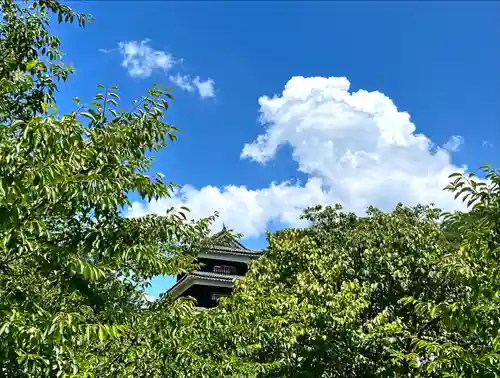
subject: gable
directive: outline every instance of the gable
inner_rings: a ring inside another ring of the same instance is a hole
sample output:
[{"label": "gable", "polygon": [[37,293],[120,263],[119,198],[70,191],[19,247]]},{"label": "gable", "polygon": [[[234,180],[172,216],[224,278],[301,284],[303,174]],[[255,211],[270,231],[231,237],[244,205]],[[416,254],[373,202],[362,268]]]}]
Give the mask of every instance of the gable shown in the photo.
[{"label": "gable", "polygon": [[212,236],[213,247],[214,246],[222,247],[237,251],[238,250],[244,252],[251,251],[242,244],[239,240],[232,236],[228,229],[226,227],[224,223],[222,230]]},{"label": "gable", "polygon": [[215,235],[213,241],[214,245],[239,250],[248,251],[248,248],[247,248],[240,242],[235,238],[230,235],[228,231],[224,228],[222,231]]}]

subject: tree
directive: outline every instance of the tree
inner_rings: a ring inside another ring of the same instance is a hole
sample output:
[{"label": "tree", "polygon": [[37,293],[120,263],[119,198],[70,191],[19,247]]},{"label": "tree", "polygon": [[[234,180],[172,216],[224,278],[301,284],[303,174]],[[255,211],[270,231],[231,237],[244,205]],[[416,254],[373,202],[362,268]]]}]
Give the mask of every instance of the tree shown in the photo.
[{"label": "tree", "polygon": [[0,370],[5,377],[371,377],[496,377],[500,375],[500,275],[499,264],[500,171],[484,167],[487,181],[457,174],[447,188],[470,205],[470,212],[446,214],[431,206],[399,207],[387,214],[370,207],[365,217],[342,211],[341,207],[313,207],[303,213],[310,226],[302,229],[288,229],[269,235],[266,256],[253,264],[248,275],[238,283],[236,293],[214,309],[196,313],[190,300],[172,300],[166,294],[152,304],[144,299],[144,289],[154,275],[181,273],[193,268],[193,258],[208,242],[210,218],[188,223],[183,212],[171,211],[163,216],[125,217],[123,211],[130,203],[127,196],[134,191],[147,200],[170,197],[175,185],[166,184],[162,175],[148,176],[152,160],[147,154],[175,141],[177,129],[163,121],[172,94],[156,86],[126,111],[119,109],[117,88],[100,88],[93,102],[83,106],[76,97],[74,112],[59,115],[54,101],[58,80],[68,78],[72,69],[62,65],[58,39],[47,31],[49,14],[55,15],[61,23],[77,21],[82,27],[89,18],[54,0],[30,0],[22,4],[13,0],[0,0],[2,15],[0,30],[0,215]]},{"label": "tree", "polygon": [[[197,250],[207,242],[208,228],[211,218],[188,223],[183,212],[171,211],[163,216],[148,216],[130,219],[124,216],[124,209],[131,204],[127,196],[134,191],[147,200],[166,198],[173,194],[174,184],[166,185],[162,175],[148,176],[152,160],[146,153],[161,149],[176,138],[177,129],[162,120],[172,94],[156,86],[126,111],[118,108],[119,97],[116,86],[108,89],[101,86],[92,104],[84,105],[75,97],[75,110],[69,114],[58,114],[54,96],[58,80],[67,78],[72,70],[60,61],[59,40],[47,32],[49,14],[53,12],[60,22],[77,20],[82,27],[89,16],[76,14],[72,9],[53,0],[36,0],[20,3],[13,0],[1,0],[3,22],[0,26],[0,53],[3,62],[0,73],[0,372],[7,377],[79,376],[108,376],[127,369],[133,351],[137,361],[148,352],[150,332],[144,333],[155,306],[144,300],[144,290],[152,276],[181,273],[190,269]],[[190,303],[180,301],[156,311],[162,316],[164,330],[171,333],[184,318],[189,319],[194,312]]]},{"label": "tree", "polygon": [[[198,353],[252,367],[255,376],[286,377],[494,377],[500,376],[500,283],[499,254],[500,176],[498,171],[485,167],[487,182],[456,174],[447,189],[468,202],[472,209],[467,213],[445,214],[431,206],[406,207],[399,205],[389,214],[370,207],[364,217],[342,211],[341,207],[316,207],[305,210],[304,216],[310,223],[309,228],[284,230],[268,236],[269,247],[264,258],[254,263],[248,275],[239,283],[235,296],[199,320],[209,324],[216,317],[214,343],[200,347]],[[214,347],[217,343],[224,346],[229,353]]]},{"label": "tree", "polygon": [[86,22],[93,19],[90,15],[78,14],[69,7],[61,4],[54,0],[41,0],[17,2],[10,0],[1,0],[2,20],[0,27],[0,48],[2,63],[0,67],[0,122],[28,119],[34,115],[43,112],[43,106],[55,101],[54,94],[59,80],[66,80],[73,71],[72,67],[65,65],[62,61],[62,54],[59,50],[60,40],[48,32],[49,16],[51,12],[55,14],[60,22],[77,22],[81,27],[85,26]]}]

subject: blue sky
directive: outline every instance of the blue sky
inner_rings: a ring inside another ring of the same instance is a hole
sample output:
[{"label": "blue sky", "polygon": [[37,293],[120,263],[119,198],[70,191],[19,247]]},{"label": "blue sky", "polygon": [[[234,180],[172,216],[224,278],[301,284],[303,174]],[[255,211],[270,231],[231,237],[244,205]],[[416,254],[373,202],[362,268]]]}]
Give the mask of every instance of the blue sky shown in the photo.
[{"label": "blue sky", "polygon": [[[129,214],[160,213],[170,205],[187,204],[195,217],[206,216],[219,209],[221,222],[246,235],[246,244],[256,248],[265,246],[263,231],[302,223],[297,219],[303,206],[341,202],[347,209],[360,212],[371,203],[387,211],[399,201],[409,204],[434,202],[447,210],[461,207],[441,190],[449,173],[466,168],[473,170],[487,161],[495,164],[500,142],[500,50],[498,46],[500,2],[254,2],[82,1],[70,3],[77,11],[90,13],[97,19],[86,28],[54,27],[62,39],[67,61],[75,66],[77,72],[58,94],[62,109],[70,107],[63,99],[78,96],[83,100],[91,100],[97,84],[118,85],[125,104],[142,95],[154,82],[174,87],[175,99],[166,118],[182,130],[178,142],[158,154],[154,169],[184,187],[172,201],[150,204],[136,204]],[[171,285],[171,279],[157,279],[150,292],[155,295]]]}]

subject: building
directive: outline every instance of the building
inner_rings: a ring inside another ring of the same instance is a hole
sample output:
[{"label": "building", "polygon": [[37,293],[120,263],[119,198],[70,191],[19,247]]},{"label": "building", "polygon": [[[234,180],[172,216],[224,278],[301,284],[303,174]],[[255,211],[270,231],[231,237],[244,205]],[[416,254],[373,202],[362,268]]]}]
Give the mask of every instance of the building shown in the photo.
[{"label": "building", "polygon": [[262,256],[263,251],[252,250],[247,248],[238,240],[231,236],[225,226],[220,232],[213,236],[213,241],[211,247],[200,252],[196,261],[202,265],[199,270],[177,276],[177,280],[174,286],[169,290],[169,294],[175,298],[180,297],[192,297],[196,300],[198,309],[209,308],[216,306],[220,297],[226,297],[231,295],[235,281],[245,275],[248,269],[248,263]]}]

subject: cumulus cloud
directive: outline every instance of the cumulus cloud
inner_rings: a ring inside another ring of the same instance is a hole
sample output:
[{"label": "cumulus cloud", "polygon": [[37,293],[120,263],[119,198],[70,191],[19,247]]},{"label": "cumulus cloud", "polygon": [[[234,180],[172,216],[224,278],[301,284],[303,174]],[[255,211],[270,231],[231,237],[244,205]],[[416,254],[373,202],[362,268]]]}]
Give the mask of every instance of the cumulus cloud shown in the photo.
[{"label": "cumulus cloud", "polygon": [[188,92],[192,92],[197,91],[201,98],[215,98],[215,91],[214,86],[215,84],[213,80],[209,78],[206,80],[201,80],[199,76],[193,78],[189,75],[180,75],[181,74],[174,75],[169,76],[169,80],[183,90]]},{"label": "cumulus cloud", "polygon": [[459,151],[460,147],[464,142],[463,137],[457,135],[453,135],[445,144],[443,147],[447,150],[451,152],[455,152]]},{"label": "cumulus cloud", "polygon": [[172,55],[164,51],[154,49],[149,45],[150,39],[146,39],[139,42],[137,41],[132,41],[120,42],[118,45],[119,51],[123,58],[122,64],[121,65],[128,70],[128,72],[132,77],[145,78],[149,77],[157,69],[165,71],[170,69],[175,65],[176,61]]},{"label": "cumulus cloud", "polygon": [[251,190],[243,186],[231,186],[220,188],[209,186],[199,189],[188,186],[183,187],[172,200],[143,204],[136,203],[130,211],[131,216],[153,212],[161,214],[170,206],[184,204],[192,210],[192,216],[196,218],[211,215],[215,209],[220,213],[219,223],[223,221],[236,231],[249,236],[259,235],[264,231],[269,221],[278,221],[286,225],[302,226],[299,216],[303,208],[310,205],[342,203],[346,210],[363,213],[368,205],[373,205],[388,211],[400,201],[410,206],[419,203],[433,203],[449,211],[463,206],[442,188],[448,183],[448,174],[464,170],[452,164],[449,151],[442,148],[433,149],[431,140],[424,135],[417,133],[408,113],[399,110],[390,98],[379,92],[362,90],[350,92],[350,84],[346,77],[292,77],[281,93],[273,96],[263,96],[259,99],[260,117],[264,130],[253,142],[245,145],[240,156],[262,164],[273,159],[280,146],[289,145],[292,149],[292,157],[298,164],[300,171],[308,175],[308,181],[303,185],[291,182],[273,183],[268,187],[257,190]]},{"label": "cumulus cloud", "polygon": [[172,199],[152,202],[146,205],[136,201],[127,214],[132,217],[145,215],[149,213],[164,214],[169,208],[187,205],[194,219],[212,215],[214,211],[218,211],[220,215],[214,225],[215,232],[221,228],[223,222],[238,232],[242,232],[246,236],[256,236],[262,233],[271,219],[285,224],[303,226],[305,222],[298,220],[303,208],[312,204],[324,203],[325,199],[320,180],[312,178],[305,186],[301,186],[286,182],[278,184],[272,183],[269,187],[258,190],[251,190],[243,186],[235,186],[231,185],[221,189],[213,186],[208,186],[198,189],[188,185],[180,189]]}]

